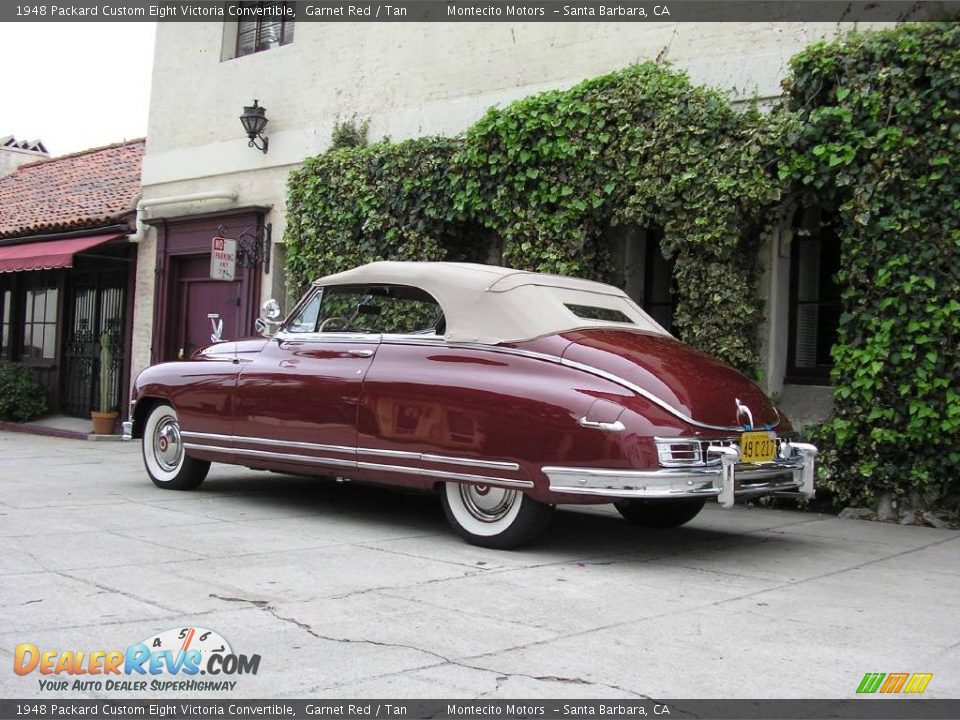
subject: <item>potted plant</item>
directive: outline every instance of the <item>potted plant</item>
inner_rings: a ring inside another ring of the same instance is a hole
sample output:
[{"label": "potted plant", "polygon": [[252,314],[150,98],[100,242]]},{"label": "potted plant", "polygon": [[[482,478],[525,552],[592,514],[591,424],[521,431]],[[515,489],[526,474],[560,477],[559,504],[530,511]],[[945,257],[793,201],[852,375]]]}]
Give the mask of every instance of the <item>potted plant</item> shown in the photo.
[{"label": "potted plant", "polygon": [[114,429],[119,413],[112,408],[112,363],[111,336],[109,332],[105,332],[101,335],[99,398],[99,411],[91,411],[91,416],[94,434],[106,435],[113,434]]}]

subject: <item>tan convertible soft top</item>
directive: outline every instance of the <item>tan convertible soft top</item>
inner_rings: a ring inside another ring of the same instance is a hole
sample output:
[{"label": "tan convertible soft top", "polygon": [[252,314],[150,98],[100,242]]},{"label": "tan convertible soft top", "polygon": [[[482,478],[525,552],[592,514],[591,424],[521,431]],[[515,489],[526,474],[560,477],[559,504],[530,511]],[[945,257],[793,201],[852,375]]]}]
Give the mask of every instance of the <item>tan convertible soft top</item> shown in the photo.
[{"label": "tan convertible soft top", "polygon": [[[382,261],[318,279],[314,284],[322,286],[343,285],[396,285],[417,287],[435,298],[443,310],[446,321],[446,339],[453,341],[492,344],[521,341],[553,333],[592,327],[638,329],[665,335],[669,334],[626,295],[622,290],[606,284],[581,279],[536,273],[495,266],[463,263]],[[583,315],[611,314],[603,310],[621,313],[627,320],[620,322],[588,318]]]}]

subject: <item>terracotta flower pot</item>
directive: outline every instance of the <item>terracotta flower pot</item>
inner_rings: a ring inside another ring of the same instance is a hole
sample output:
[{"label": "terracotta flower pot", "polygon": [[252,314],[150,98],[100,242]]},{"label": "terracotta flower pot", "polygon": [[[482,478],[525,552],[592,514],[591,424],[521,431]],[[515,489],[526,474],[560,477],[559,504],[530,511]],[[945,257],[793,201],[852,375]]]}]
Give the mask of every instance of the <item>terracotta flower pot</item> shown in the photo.
[{"label": "terracotta flower pot", "polygon": [[119,413],[115,411],[111,412],[103,412],[91,411],[91,417],[93,424],[93,430],[94,434],[106,435],[113,434],[115,426]]}]

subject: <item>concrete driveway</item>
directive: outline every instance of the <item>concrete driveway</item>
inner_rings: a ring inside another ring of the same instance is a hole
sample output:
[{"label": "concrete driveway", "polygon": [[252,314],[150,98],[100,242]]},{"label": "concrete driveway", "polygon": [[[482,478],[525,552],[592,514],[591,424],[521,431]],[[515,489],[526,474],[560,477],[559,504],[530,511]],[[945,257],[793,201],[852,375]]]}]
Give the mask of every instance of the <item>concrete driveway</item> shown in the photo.
[{"label": "concrete driveway", "polygon": [[[98,443],[0,432],[0,697],[118,697],[117,692],[40,692],[37,672],[21,677],[10,671],[16,644],[33,643],[41,649],[118,650],[172,628],[193,626],[218,631],[237,653],[262,656],[258,674],[238,677],[232,697],[680,698],[851,697],[866,672],[933,672],[925,697],[956,698],[960,695],[960,537],[955,531],[880,524],[786,511],[709,506],[690,526],[668,532],[628,527],[610,507],[564,510],[540,544],[522,551],[506,552],[471,548],[449,531],[436,498],[215,465],[198,492],[162,491],[150,483],[141,467],[139,443]],[[218,693],[185,693],[214,699]]]}]

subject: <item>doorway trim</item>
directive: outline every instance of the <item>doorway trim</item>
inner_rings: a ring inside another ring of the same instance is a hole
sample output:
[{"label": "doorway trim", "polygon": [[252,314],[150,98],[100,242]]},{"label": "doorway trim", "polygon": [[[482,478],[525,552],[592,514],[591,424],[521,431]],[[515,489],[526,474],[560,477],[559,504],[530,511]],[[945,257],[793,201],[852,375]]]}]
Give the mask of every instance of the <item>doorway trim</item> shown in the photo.
[{"label": "doorway trim", "polygon": [[[209,213],[148,220],[147,224],[155,227],[157,234],[153,328],[150,356],[151,365],[176,355],[170,352],[175,343],[176,279],[172,259],[180,257],[210,255],[212,238],[218,234],[218,227],[223,226],[230,232],[239,233],[245,228],[252,228],[258,232],[262,231],[265,217],[271,208],[262,206],[250,206]],[[240,314],[243,319],[241,329],[243,334],[253,335],[260,290],[262,263],[257,263],[253,268],[236,268],[241,276],[241,301]]]}]

